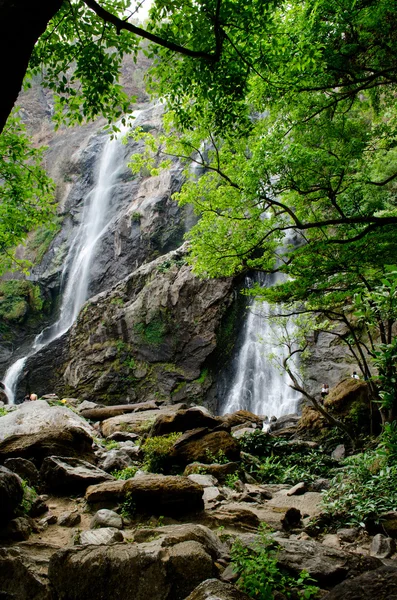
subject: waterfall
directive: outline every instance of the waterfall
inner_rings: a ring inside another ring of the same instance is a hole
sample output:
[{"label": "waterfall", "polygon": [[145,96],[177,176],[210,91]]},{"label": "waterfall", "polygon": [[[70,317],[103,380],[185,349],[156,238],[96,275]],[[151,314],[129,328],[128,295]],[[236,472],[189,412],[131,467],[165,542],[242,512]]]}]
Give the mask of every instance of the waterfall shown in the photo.
[{"label": "waterfall", "polygon": [[75,321],[81,308],[88,296],[90,281],[90,270],[97,251],[98,242],[106,230],[109,224],[109,209],[111,204],[112,190],[122,169],[123,163],[120,165],[122,145],[120,139],[127,132],[128,128],[118,124],[120,131],[115,137],[106,137],[96,168],[96,181],[92,190],[85,196],[82,219],[76,235],[70,247],[62,273],[61,284],[61,306],[58,320],[38,334],[34,340],[31,352],[13,363],[7,371],[3,381],[10,405],[14,403],[17,384],[27,359],[65,333]]},{"label": "waterfall", "polygon": [[[244,326],[242,345],[236,358],[235,374],[224,400],[220,413],[224,414],[243,409],[259,415],[279,417],[297,411],[300,394],[288,386],[291,382],[286,372],[279,366],[285,356],[285,351],[278,341],[278,327],[269,318],[272,313],[272,307],[266,302],[253,301],[248,308],[248,313]],[[266,285],[274,285],[281,275],[276,275],[266,281]]]}]

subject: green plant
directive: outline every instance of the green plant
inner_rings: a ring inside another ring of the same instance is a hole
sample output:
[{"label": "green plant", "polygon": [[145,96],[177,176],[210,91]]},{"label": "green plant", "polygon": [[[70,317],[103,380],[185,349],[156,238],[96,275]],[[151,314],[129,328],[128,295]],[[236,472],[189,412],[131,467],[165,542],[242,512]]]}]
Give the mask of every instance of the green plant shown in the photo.
[{"label": "green plant", "polygon": [[320,448],[311,448],[304,445],[295,446],[290,444],[286,441],[275,438],[266,433],[259,431],[253,433],[244,435],[240,440],[240,446],[243,451],[257,458],[251,460],[248,456],[244,460],[246,470],[258,481],[266,483],[284,483],[292,485],[302,480],[307,482],[312,481],[320,477],[331,477],[339,464],[331,458]]},{"label": "green plant", "polygon": [[111,475],[117,479],[122,480],[126,480],[134,477],[136,473],[139,469],[137,466],[131,466],[125,468],[121,470],[117,470],[112,472]]},{"label": "green plant", "polygon": [[265,527],[260,527],[258,531],[258,539],[249,547],[244,545],[237,538],[231,549],[232,565],[233,569],[238,576],[237,586],[252,598],[259,600],[273,600],[273,593],[277,591],[282,593],[287,598],[301,598],[306,600],[318,597],[319,588],[313,585],[314,581],[310,577],[307,572],[302,571],[298,578],[296,578],[279,568],[277,562],[277,547],[274,542],[269,536]]},{"label": "green plant", "polygon": [[34,487],[29,486],[26,480],[22,479],[23,497],[21,503],[21,508],[24,514],[29,514],[30,511],[33,504],[36,500],[38,496],[37,492]]},{"label": "green plant", "polygon": [[120,505],[120,513],[122,517],[126,518],[134,516],[136,513],[136,504],[133,498],[132,492],[128,492],[125,496],[124,500],[123,501]]},{"label": "green plant", "polygon": [[140,223],[142,218],[142,215],[138,212],[133,212],[131,215],[131,222],[134,223]]},{"label": "green plant", "polygon": [[207,463],[210,464],[226,464],[230,461],[229,460],[226,456],[223,450],[220,450],[214,454],[208,448],[205,453]]},{"label": "green plant", "polygon": [[234,474],[230,474],[225,477],[225,482],[224,482],[226,486],[232,489],[235,489],[235,484],[239,479],[239,475],[236,473],[232,473]]},{"label": "green plant", "polygon": [[123,363],[124,365],[130,369],[134,369],[138,366],[137,365],[133,357],[128,357]]},{"label": "green plant", "polygon": [[387,459],[382,448],[379,450],[369,450],[360,454],[346,458],[343,464],[343,471],[334,478],[330,490],[323,495],[323,509],[325,514],[332,518],[333,525],[364,525],[369,520],[379,521],[379,514],[392,510],[397,510],[397,464]]},{"label": "green plant", "polygon": [[171,460],[170,453],[173,446],[176,441],[182,435],[179,433],[173,433],[168,435],[149,438],[146,440],[142,446],[142,450],[144,454],[144,459],[143,468],[149,472],[158,473],[162,473],[170,467]]},{"label": "green plant", "polygon": [[186,262],[185,258],[171,258],[173,259],[168,259],[162,263],[157,267],[157,269],[160,273],[164,273],[171,269],[174,266],[178,266],[176,267],[181,268]]},{"label": "green plant", "polygon": [[160,317],[155,318],[147,324],[140,322],[135,324],[134,329],[135,333],[140,337],[143,342],[149,345],[155,346],[159,346],[163,342],[165,334],[167,330],[167,324],[163,321],[161,315]]},{"label": "green plant", "polygon": [[8,412],[4,407],[0,407],[0,417],[5,416],[9,413]]},{"label": "green plant", "polygon": [[112,301],[111,299],[110,304],[117,306],[123,306],[124,304],[124,300],[121,298],[112,298]]},{"label": "green plant", "polygon": [[[107,450],[109,451],[113,449],[117,449],[121,446],[120,445],[119,443],[113,440],[107,440],[100,438],[95,437],[94,440],[98,445],[103,447]],[[64,406],[63,404],[60,405]]]}]

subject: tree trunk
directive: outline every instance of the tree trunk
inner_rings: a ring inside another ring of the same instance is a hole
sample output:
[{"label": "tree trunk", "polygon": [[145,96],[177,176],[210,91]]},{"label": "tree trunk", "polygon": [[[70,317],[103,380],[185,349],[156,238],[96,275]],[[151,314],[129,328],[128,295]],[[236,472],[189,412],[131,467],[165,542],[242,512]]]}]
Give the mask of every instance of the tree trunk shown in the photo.
[{"label": "tree trunk", "polygon": [[22,86],[22,82],[27,69],[29,60],[36,42],[46,29],[49,22],[62,5],[63,0],[0,0],[0,51],[1,61],[0,74],[2,85],[2,91],[0,95],[0,134],[3,129],[7,119],[15,103]]}]

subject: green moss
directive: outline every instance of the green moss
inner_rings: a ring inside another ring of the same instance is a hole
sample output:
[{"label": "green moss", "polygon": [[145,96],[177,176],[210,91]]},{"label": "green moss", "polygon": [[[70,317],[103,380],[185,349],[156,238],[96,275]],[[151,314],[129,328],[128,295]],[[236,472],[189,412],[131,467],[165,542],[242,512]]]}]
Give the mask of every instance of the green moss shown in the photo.
[{"label": "green moss", "polygon": [[147,324],[141,322],[135,324],[134,329],[135,332],[141,340],[143,342],[149,345],[154,346],[158,346],[162,344],[164,340],[164,337],[167,331],[167,325],[160,316],[151,321]]},{"label": "green moss", "polygon": [[50,227],[41,227],[35,231],[33,235],[29,240],[26,247],[29,253],[33,254],[33,262],[39,265],[42,260],[56,234],[60,231],[63,218],[59,216],[53,220]]},{"label": "green moss", "polygon": [[163,436],[153,437],[146,440],[142,446],[142,450],[144,454],[144,467],[147,471],[155,473],[163,473],[169,468],[172,460],[171,455],[172,448],[174,444],[181,435],[180,433],[171,433],[173,434]]},{"label": "green moss", "polygon": [[23,280],[9,280],[0,283],[0,318],[6,321],[18,323],[22,322],[29,314],[41,312],[45,303],[39,286],[29,281]]}]

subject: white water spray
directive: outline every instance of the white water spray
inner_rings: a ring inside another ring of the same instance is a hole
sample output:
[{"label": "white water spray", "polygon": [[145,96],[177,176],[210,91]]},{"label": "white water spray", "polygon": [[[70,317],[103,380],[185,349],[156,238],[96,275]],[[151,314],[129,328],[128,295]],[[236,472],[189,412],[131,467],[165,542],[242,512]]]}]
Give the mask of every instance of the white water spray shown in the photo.
[{"label": "white water spray", "polygon": [[[273,313],[270,305],[265,302],[253,302],[248,310],[248,314],[244,328],[244,336],[242,346],[237,359],[237,369],[233,380],[220,414],[230,413],[243,409],[259,415],[274,416],[278,418],[283,415],[293,413],[297,411],[300,394],[289,387],[291,382],[286,372],[278,367],[285,356],[285,352],[278,339],[277,328],[268,317]],[[277,280],[272,280],[273,285]],[[275,357],[270,360],[269,356]]]},{"label": "white water spray", "polygon": [[118,124],[120,132],[115,138],[106,140],[97,166],[96,183],[93,189],[85,198],[81,224],[71,245],[62,274],[62,299],[59,318],[55,323],[38,334],[33,343],[31,352],[24,357],[17,360],[7,371],[4,378],[5,391],[10,404],[14,404],[16,387],[27,359],[56,339],[64,334],[74,323],[82,306],[87,299],[90,280],[90,271],[97,249],[98,242],[106,231],[109,224],[109,210],[113,187],[123,166],[120,162],[122,145],[119,139],[127,132],[128,128]]}]

